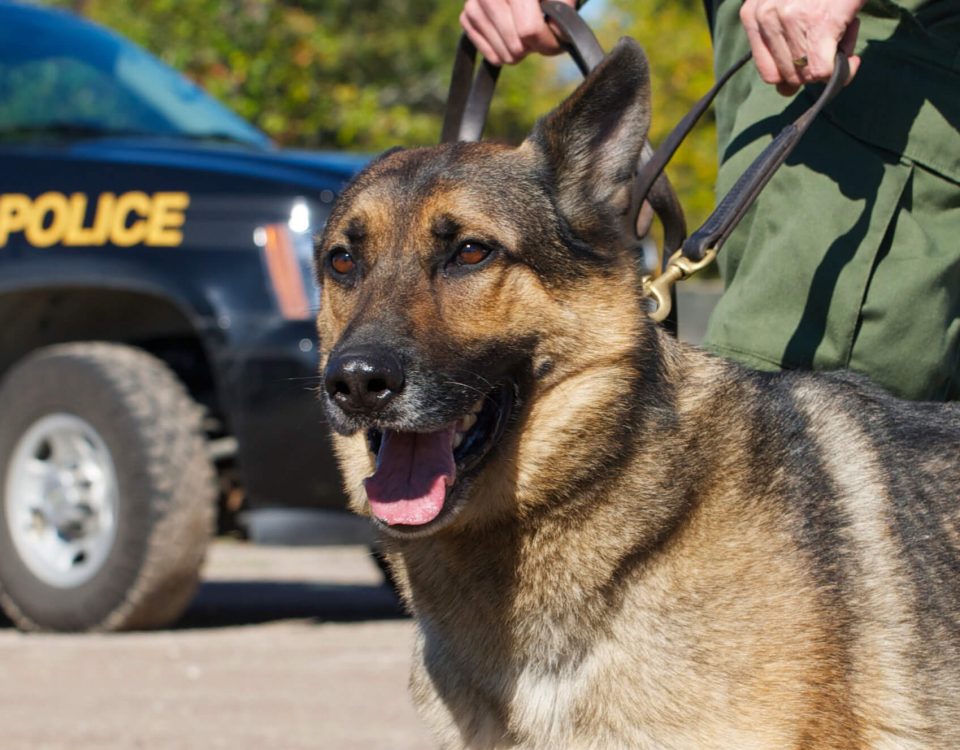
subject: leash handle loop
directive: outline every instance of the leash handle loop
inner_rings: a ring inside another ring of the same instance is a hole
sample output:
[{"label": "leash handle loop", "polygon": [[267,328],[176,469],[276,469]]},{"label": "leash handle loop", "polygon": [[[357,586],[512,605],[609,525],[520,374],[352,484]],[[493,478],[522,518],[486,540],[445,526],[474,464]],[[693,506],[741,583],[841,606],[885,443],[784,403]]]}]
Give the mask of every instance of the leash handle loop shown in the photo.
[{"label": "leash handle loop", "polygon": [[[462,34],[457,47],[441,133],[440,143],[463,141],[471,142],[480,140],[488,115],[493,93],[501,68],[482,59],[480,66],[476,66],[477,49],[466,34]],[[563,44],[564,49],[569,53],[584,77],[603,59],[605,53],[593,32],[580,16],[576,9],[564,3],[548,0],[541,7],[545,16],[558,26],[569,41]],[[577,3],[577,9],[584,4],[584,0]]]}]

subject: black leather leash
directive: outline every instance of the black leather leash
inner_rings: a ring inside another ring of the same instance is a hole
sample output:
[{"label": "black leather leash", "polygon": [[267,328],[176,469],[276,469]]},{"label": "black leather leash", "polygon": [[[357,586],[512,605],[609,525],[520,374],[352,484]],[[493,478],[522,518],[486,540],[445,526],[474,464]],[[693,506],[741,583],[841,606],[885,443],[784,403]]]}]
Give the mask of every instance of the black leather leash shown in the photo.
[{"label": "black leather leash", "polygon": [[[644,291],[658,306],[649,313],[654,320],[666,320],[671,314],[673,303],[672,289],[676,282],[688,277],[713,261],[723,244],[744,216],[778,168],[782,165],[824,106],[838,94],[849,77],[849,64],[846,55],[838,51],[832,76],[813,105],[794,121],[783,128],[739,178],[700,228],[696,230],[666,262],[663,272],[657,277],[644,279]],[[689,114],[669,135],[662,146],[638,176],[635,192],[642,195],[643,181],[647,183],[656,178],[655,171],[663,167],[709,103],[729,77],[751,57],[747,55],[734,64],[690,113],[698,113],[691,119]]]},{"label": "black leather leash", "polygon": [[[626,215],[628,237],[637,240],[636,225],[643,201],[649,202],[664,227],[664,259],[661,274],[644,278],[644,292],[656,305],[650,316],[676,333],[674,285],[709,264],[775,172],[782,165],[821,110],[841,90],[850,74],[846,55],[838,51],[833,75],[814,104],[796,120],[784,128],[744,172],[701,227],[688,237],[682,207],[663,170],[680,145],[729,79],[748,62],[751,54],[745,55],[720,77],[655,151],[645,142],[632,185],[630,207]],[[484,60],[476,67],[477,49],[465,34],[461,37],[456,53],[440,142],[476,141],[481,138],[500,68]],[[574,8],[559,2],[549,0],[541,5],[545,16],[556,24],[566,37],[565,47],[585,77],[599,64],[605,54],[596,37]]]},{"label": "black leather leash", "polygon": [[[441,144],[462,141],[479,141],[482,135],[500,68],[483,60],[475,75],[477,50],[466,34],[462,34],[457,47],[441,135]],[[555,21],[571,41],[567,48],[584,77],[601,61],[605,54],[592,31],[581,18],[577,10],[563,3],[553,1],[541,3],[544,15]],[[578,2],[577,9],[584,3]]]}]

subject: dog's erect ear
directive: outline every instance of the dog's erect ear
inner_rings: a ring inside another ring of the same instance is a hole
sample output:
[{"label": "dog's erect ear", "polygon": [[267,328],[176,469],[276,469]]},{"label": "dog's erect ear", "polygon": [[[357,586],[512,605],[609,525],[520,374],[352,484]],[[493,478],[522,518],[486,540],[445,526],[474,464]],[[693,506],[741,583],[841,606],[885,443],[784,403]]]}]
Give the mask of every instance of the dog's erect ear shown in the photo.
[{"label": "dog's erect ear", "polygon": [[559,210],[579,237],[588,241],[609,241],[620,231],[622,216],[629,206],[629,184],[635,170],[650,123],[650,91],[648,61],[642,47],[633,39],[623,38],[586,79],[559,107],[539,121],[528,140],[540,149],[545,160],[549,179],[553,184]]}]

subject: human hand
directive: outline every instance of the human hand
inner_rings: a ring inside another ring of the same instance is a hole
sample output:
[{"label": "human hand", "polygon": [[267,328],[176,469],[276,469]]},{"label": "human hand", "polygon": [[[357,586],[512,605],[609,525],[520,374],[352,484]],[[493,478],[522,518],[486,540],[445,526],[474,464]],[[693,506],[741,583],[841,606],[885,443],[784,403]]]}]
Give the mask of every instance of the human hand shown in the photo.
[{"label": "human hand", "polygon": [[[531,52],[550,55],[559,53],[562,49],[556,33],[546,21],[540,8],[540,0],[466,0],[460,21],[468,36],[486,60],[495,65],[512,64],[518,62]],[[560,0],[572,7],[576,6],[576,0]]]},{"label": "human hand", "polygon": [[745,0],[740,10],[740,18],[748,36],[757,68],[763,81],[776,85],[778,91],[785,96],[793,95],[804,84],[826,81],[833,74],[837,49],[849,56],[850,74],[847,82],[853,78],[860,66],[860,57],[852,55],[859,27],[856,14],[867,0]]}]

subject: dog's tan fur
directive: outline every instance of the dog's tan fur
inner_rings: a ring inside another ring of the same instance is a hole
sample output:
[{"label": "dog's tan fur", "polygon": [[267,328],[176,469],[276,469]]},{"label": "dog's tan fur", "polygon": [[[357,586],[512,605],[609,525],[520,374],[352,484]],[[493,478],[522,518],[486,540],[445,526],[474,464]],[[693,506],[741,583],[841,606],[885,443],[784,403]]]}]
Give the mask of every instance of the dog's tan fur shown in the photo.
[{"label": "dog's tan fur", "polygon": [[[421,530],[383,527],[384,545],[420,632],[412,684],[415,701],[444,748],[639,748],[899,749],[960,747],[960,604],[955,577],[960,565],[960,412],[955,405],[905,405],[851,376],[759,375],[677,343],[645,319],[634,260],[611,233],[648,121],[645,61],[635,45],[622,42],[591,78],[518,149],[476,144],[390,154],[367,169],[337,204],[317,251],[324,289],[319,327],[325,366],[357,337],[403,352],[409,390],[420,373],[439,373],[455,396],[509,374],[520,393],[507,430],[482,464],[449,489],[446,516]],[[363,481],[377,469],[361,418],[348,422],[330,396],[324,403],[338,431],[337,449],[355,511],[369,514]],[[477,238],[504,248],[481,270],[455,276],[436,265],[437,246]],[[427,390],[398,396],[404,429],[427,430],[407,414],[450,395]],[[360,260],[355,277],[335,279],[326,271],[331,253],[345,248]],[[385,415],[369,415],[370,426],[394,428]],[[454,217],[453,240],[436,227]]]}]

